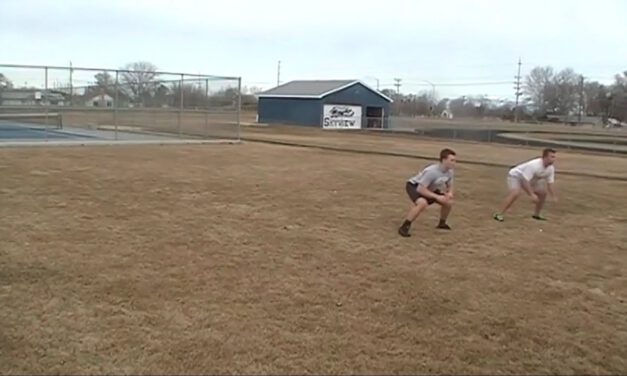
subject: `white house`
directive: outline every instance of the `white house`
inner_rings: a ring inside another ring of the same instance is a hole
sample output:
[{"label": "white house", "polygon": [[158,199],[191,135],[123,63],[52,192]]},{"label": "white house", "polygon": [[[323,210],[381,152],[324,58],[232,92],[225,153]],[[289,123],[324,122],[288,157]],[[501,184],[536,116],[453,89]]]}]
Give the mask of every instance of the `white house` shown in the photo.
[{"label": "white house", "polygon": [[113,97],[108,94],[104,93],[96,95],[90,96],[89,96],[85,103],[86,106],[93,107],[113,107],[114,99]]}]

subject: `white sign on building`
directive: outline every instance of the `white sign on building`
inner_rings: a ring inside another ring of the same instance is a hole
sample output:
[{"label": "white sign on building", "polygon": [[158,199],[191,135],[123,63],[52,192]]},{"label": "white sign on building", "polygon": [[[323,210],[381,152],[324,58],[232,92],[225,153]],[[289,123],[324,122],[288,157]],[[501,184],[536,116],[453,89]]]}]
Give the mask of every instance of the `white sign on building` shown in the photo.
[{"label": "white sign on building", "polygon": [[323,120],[322,125],[324,129],[360,129],[362,120],[362,110],[361,106],[335,105],[324,105],[323,114]]}]

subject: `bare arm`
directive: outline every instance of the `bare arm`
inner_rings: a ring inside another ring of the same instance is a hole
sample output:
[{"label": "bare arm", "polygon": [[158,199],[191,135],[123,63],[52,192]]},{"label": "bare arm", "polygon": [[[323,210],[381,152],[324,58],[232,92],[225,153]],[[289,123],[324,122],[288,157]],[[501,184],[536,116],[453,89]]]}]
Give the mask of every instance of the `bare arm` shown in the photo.
[{"label": "bare arm", "polygon": [[521,179],[521,185],[523,189],[529,196],[533,196],[534,194],[534,193],[528,180],[524,178]]},{"label": "bare arm", "polygon": [[419,185],[418,187],[418,191],[421,195],[421,196],[438,200],[441,196],[431,191],[424,186],[423,185]]},{"label": "bare arm", "polygon": [[556,192],[554,187],[555,177],[555,170],[552,166],[550,174],[547,181],[547,190],[548,192],[555,201],[557,201],[557,197]]},{"label": "bare arm", "polygon": [[532,168],[528,166],[522,170],[521,183],[521,185],[524,191],[531,197],[535,200],[537,196],[535,194],[530,184],[530,182],[534,177],[534,172]]},{"label": "bare arm", "polygon": [[452,179],[448,184],[447,182],[447,194],[452,197],[453,195],[454,197],[454,184]]},{"label": "bare arm", "polygon": [[557,195],[554,187],[554,183],[548,183],[547,186],[547,190],[551,197],[555,200],[557,200]]}]

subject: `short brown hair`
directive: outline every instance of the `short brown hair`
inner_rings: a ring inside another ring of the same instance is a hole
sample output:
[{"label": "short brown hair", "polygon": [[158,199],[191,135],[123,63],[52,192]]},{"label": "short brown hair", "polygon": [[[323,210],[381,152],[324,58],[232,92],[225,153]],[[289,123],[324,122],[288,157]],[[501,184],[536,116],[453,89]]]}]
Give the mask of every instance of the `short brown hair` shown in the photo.
[{"label": "short brown hair", "polygon": [[552,148],[545,148],[543,151],[542,156],[543,158],[548,156],[549,154],[556,153],[556,150]]},{"label": "short brown hair", "polygon": [[442,161],[446,159],[451,155],[457,156],[456,155],[456,154],[452,149],[446,148],[444,149],[442,149],[440,153],[440,161]]}]

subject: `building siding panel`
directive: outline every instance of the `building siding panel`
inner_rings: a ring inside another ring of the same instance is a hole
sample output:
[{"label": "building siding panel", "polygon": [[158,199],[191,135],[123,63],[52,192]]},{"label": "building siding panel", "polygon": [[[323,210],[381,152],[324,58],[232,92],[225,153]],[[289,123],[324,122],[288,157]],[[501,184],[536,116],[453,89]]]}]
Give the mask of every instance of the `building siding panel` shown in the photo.
[{"label": "building siding panel", "polygon": [[258,109],[258,121],[261,123],[272,123],[317,126],[321,126],[322,105],[320,100],[316,99],[284,98],[259,98]]}]

